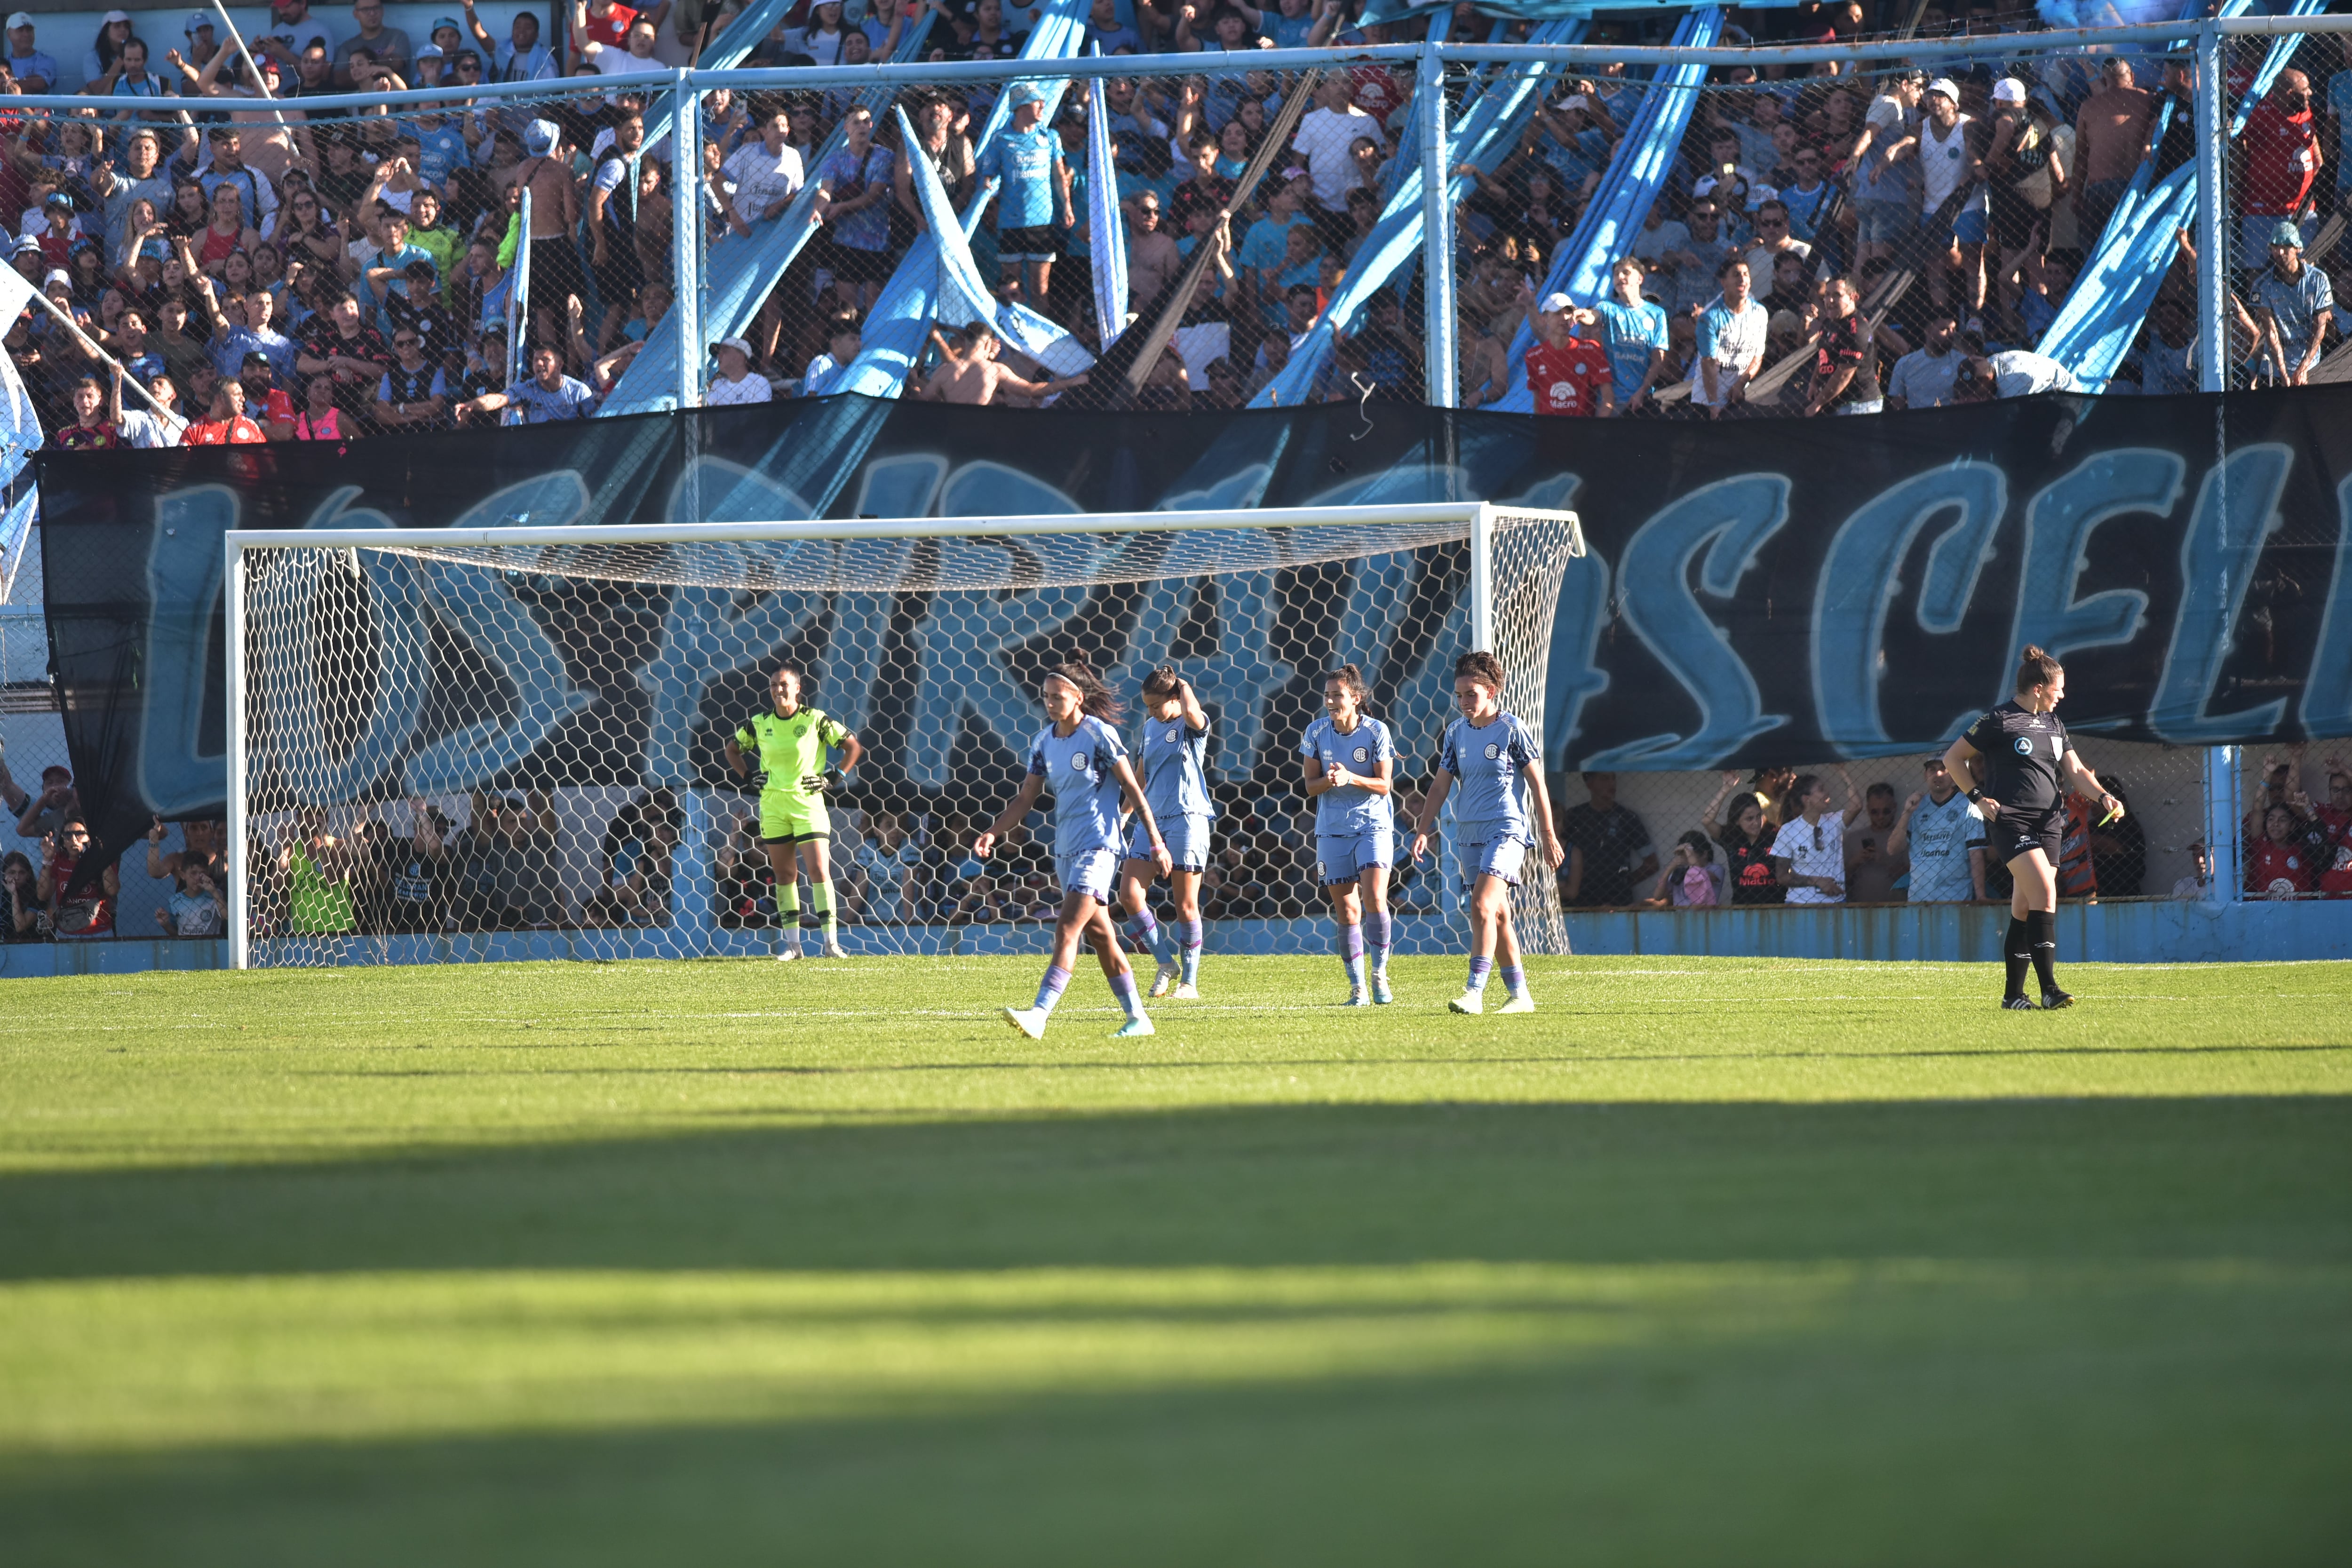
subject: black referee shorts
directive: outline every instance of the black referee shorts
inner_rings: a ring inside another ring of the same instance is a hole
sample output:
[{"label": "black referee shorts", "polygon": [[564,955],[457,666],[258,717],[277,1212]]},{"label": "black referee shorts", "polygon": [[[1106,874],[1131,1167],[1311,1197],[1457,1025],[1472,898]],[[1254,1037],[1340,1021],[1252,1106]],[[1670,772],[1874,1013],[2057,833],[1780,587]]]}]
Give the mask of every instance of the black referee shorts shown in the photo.
[{"label": "black referee shorts", "polygon": [[1988,840],[2004,864],[2037,847],[2042,849],[2053,868],[2060,863],[2065,818],[2063,805],[2028,814],[2003,811],[1989,828]]}]

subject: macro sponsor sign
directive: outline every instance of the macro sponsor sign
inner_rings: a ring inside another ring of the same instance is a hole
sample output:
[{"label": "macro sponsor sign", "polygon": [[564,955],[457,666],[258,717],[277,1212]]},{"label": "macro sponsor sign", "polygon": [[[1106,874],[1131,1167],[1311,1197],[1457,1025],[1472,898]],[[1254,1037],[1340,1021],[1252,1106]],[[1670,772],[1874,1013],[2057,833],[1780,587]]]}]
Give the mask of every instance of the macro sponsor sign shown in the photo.
[{"label": "macro sponsor sign", "polygon": [[[40,458],[47,606],[69,749],[95,833],[114,849],[162,816],[216,814],[224,795],[222,535],[232,528],[493,525],[1193,510],[1476,498],[1579,511],[1590,552],[1569,566],[1550,651],[1544,735],[1551,765],[1675,770],[1927,751],[2006,694],[2017,648],[2039,643],[2067,663],[2069,726],[2120,738],[2202,746],[2352,734],[2352,576],[2344,548],[2352,498],[2352,387],[2157,399],[2057,396],[1861,419],[1596,423],[1355,404],[1193,416],[1041,413],[843,398],[402,439]],[[975,753],[1003,773],[1036,721],[1027,688],[1040,647],[1083,613],[1120,627],[1183,624],[1191,666],[1216,678],[1222,780],[1287,781],[1324,661],[1351,658],[1374,674],[1374,710],[1409,687],[1442,694],[1465,618],[1452,613],[1337,634],[1328,582],[1254,573],[1213,605],[1137,607],[1118,587],[1059,595],[1052,616],[994,610],[958,624],[976,659],[933,676],[917,600],[853,637],[816,595],[653,586],[630,591],[596,650],[550,635],[542,603],[516,581],[470,566],[369,557],[374,630],[363,721],[322,726],[341,799],[494,784],[716,781],[718,732],[758,696],[758,669],[791,650],[826,663],[824,704],[865,731],[879,769],[920,791],[949,788]],[[1421,595],[1460,593],[1458,571]],[[1409,738],[1409,772],[1434,740]]]}]

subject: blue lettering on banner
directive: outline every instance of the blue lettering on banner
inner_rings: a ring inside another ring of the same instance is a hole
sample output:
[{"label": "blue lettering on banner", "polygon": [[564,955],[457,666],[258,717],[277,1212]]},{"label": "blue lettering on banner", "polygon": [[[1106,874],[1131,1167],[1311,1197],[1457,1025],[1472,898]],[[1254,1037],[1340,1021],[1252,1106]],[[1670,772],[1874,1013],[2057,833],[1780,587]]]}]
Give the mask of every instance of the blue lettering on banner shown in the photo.
[{"label": "blue lettering on banner", "polygon": [[2339,533],[2333,563],[2331,584],[2317,647],[2307,679],[2300,717],[2307,732],[2315,735],[2342,735],[2352,732],[2352,478],[2341,482],[2336,492]]},{"label": "blue lettering on banner", "polygon": [[[2088,564],[2087,552],[2092,532],[2110,519],[2137,512],[2168,518],[2185,488],[2186,462],[2171,452],[2147,448],[2127,448],[2094,456],[2037,494],[2026,509],[2023,562],[2009,654],[2035,645],[2060,660],[2083,648],[2129,643],[2142,629],[2150,598],[2144,591],[2116,587],[2077,601],[2074,588]],[[2013,675],[2005,658],[1998,673],[2004,687]],[[2004,688],[1993,700],[2004,701],[2009,694]]]},{"label": "blue lettering on banner", "polygon": [[2293,452],[2284,446],[2265,443],[2232,452],[2207,476],[2181,549],[2183,592],[2157,698],[2149,716],[2151,728],[2174,743],[2205,743],[2274,728],[2287,706],[2284,697],[2231,715],[2208,711],[2262,546],[2279,527],[2278,501],[2293,464]]},{"label": "blue lettering on banner", "polygon": [[144,669],[146,687],[137,763],[139,789],[153,813],[173,816],[216,808],[225,795],[226,751],[203,749],[200,730],[209,683],[214,626],[221,612],[225,557],[222,535],[236,525],[240,502],[227,486],[206,485],[158,497],[147,566],[150,605]]},{"label": "blue lettering on banner", "polygon": [[1729,600],[1761,548],[1786,524],[1790,481],[1783,476],[1749,475],[1709,484],[1674,502],[1642,526],[1625,546],[1618,574],[1619,604],[1630,626],[1690,696],[1699,710],[1701,726],[1687,738],[1675,734],[1653,736],[1605,750],[1584,762],[1589,768],[1704,768],[1755,737],[1789,722],[1786,715],[1765,715],[1755,678],[1698,604],[1689,586],[1692,563],[1705,549],[1699,585],[1710,597]]},{"label": "blue lettering on banner", "polygon": [[1879,708],[1883,637],[1890,605],[1900,591],[1900,570],[1918,535],[1932,519],[1953,510],[1959,514],[1933,551],[1918,611],[1923,629],[1956,631],[1986,551],[2006,507],[2007,478],[1996,465],[1966,459],[1899,482],[1857,510],[1840,529],[1821,568],[1811,631],[1816,710],[1823,737],[1843,756],[1883,754],[1894,747]]}]

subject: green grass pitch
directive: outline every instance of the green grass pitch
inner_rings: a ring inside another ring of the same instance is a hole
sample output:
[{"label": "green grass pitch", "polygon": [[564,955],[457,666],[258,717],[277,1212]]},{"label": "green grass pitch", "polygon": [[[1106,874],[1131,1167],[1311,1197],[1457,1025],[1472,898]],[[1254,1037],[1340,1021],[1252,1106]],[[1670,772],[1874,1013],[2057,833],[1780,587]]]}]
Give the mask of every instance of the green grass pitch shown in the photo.
[{"label": "green grass pitch", "polygon": [[1533,1017],[1451,1017],[1460,960],[1399,960],[1399,1006],[1342,1012],[1337,961],[1211,958],[1201,1003],[1159,1005],[1157,1038],[1111,1044],[1117,1016],[1089,964],[1042,1045],[1013,1035],[993,1009],[1030,997],[1038,960],[721,962],[16,981],[0,1021],[0,1560],[33,1565],[939,1563],[2125,1564],[2343,1562],[2352,1517],[2352,966],[2068,967],[2073,1012],[2002,1014],[1987,968],[1655,959],[1536,961]]}]

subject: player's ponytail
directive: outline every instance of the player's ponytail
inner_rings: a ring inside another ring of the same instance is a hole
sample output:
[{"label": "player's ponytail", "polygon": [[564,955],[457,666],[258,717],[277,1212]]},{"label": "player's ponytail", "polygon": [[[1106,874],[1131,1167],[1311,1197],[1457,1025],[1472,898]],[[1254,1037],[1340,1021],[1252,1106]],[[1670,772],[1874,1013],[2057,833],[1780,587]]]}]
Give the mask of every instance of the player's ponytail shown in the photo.
[{"label": "player's ponytail", "polygon": [[2021,651],[2013,690],[2021,694],[2032,689],[2050,686],[2063,674],[2063,668],[2058,660],[2037,646],[2029,645]]},{"label": "player's ponytail", "polygon": [[1173,665],[1162,665],[1154,668],[1142,681],[1141,695],[1146,703],[1155,703],[1178,694],[1182,682]]},{"label": "player's ponytail", "polygon": [[1350,662],[1326,672],[1322,679],[1326,686],[1334,681],[1339,682],[1350,692],[1359,710],[1363,710],[1369,694],[1367,685],[1358,666]]},{"label": "player's ponytail", "polygon": [[1467,678],[1487,686],[1500,697],[1504,687],[1505,672],[1499,660],[1491,651],[1476,650],[1463,655],[1456,659],[1454,672],[1456,679]]},{"label": "player's ponytail", "polygon": [[1051,671],[1050,675],[1068,682],[1080,693],[1082,711],[1107,722],[1116,722],[1123,710],[1123,705],[1101,678],[1082,657],[1073,655]]}]

